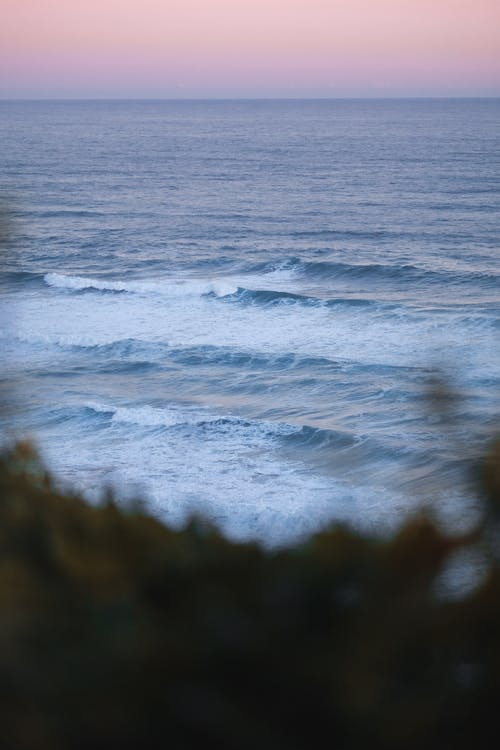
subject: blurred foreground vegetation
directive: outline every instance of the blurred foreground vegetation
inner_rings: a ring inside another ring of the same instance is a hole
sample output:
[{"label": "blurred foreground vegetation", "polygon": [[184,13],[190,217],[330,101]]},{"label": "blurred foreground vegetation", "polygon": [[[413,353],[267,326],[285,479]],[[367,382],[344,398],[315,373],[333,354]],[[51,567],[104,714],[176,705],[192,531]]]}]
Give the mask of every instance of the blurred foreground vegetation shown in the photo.
[{"label": "blurred foreground vegetation", "polygon": [[[500,504],[500,447],[496,444],[480,470],[485,513],[479,527],[463,536],[449,537],[424,517],[413,520],[388,540],[366,536],[338,527],[320,534],[294,549],[270,552],[256,545],[231,543],[207,525],[194,520],[184,531],[173,531],[139,509],[121,509],[110,499],[97,508],[57,490],[29,444],[20,444],[0,459],[0,746],[5,749],[196,748],[208,746],[254,750],[314,748],[324,743],[336,748],[420,748],[490,747],[497,730],[497,708],[500,695],[500,567],[494,551]],[[481,548],[486,555],[485,573],[474,590],[461,597],[446,597],[438,590],[441,571],[458,551]]]}]

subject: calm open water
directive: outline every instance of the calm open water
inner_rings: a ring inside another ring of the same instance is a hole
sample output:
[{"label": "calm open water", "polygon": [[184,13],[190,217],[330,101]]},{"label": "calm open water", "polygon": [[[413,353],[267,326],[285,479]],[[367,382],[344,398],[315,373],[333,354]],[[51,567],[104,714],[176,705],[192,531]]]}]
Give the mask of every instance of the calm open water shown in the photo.
[{"label": "calm open water", "polygon": [[[32,434],[58,477],[95,497],[104,485],[114,485],[122,498],[143,494],[157,513],[177,525],[192,511],[203,512],[234,538],[258,538],[271,545],[292,541],[335,519],[380,530],[397,524],[419,503],[430,500],[445,518],[465,523],[474,515],[475,501],[466,481],[468,468],[498,425],[500,374],[500,100],[492,100],[76,102],[0,102],[0,185],[15,214],[15,250],[4,259],[1,275],[1,312],[4,385],[15,386],[17,409],[7,420],[7,434]],[[458,396],[452,422],[429,405],[430,384],[444,370]]]}]

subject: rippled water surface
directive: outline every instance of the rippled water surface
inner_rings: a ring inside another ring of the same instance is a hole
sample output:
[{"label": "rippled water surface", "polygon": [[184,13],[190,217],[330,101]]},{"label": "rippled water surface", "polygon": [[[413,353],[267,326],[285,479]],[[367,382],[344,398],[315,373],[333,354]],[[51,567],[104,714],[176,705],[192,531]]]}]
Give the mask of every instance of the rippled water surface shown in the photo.
[{"label": "rippled water surface", "polygon": [[[94,497],[106,483],[115,486],[123,498],[143,494],[156,512],[177,524],[194,510],[207,514],[235,538],[257,538],[272,544],[291,541],[335,519],[379,529],[395,526],[421,500],[432,500],[444,515],[465,522],[475,511],[465,480],[470,463],[497,425],[500,378],[500,140],[498,100],[405,101],[118,102],[4,102],[0,104],[0,187],[14,209],[16,247],[1,267],[4,380],[13,383],[21,406],[10,420],[9,432],[34,434],[48,462],[62,478]],[[429,407],[428,392],[443,367],[459,395],[452,422]]]}]

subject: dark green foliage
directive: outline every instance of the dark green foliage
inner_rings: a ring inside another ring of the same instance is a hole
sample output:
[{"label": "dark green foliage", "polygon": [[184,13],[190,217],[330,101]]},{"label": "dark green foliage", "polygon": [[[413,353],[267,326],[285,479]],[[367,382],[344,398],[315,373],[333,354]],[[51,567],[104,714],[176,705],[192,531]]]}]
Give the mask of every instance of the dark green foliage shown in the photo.
[{"label": "dark green foliage", "polygon": [[[496,733],[497,703],[500,696],[500,572],[492,550],[482,583],[464,599],[436,596],[438,576],[452,553],[473,545],[495,546],[482,528],[460,539],[446,536],[424,517],[412,521],[390,540],[366,537],[338,527],[316,536],[299,548],[269,553],[256,545],[230,543],[213,529],[195,520],[185,531],[175,532],[141,511],[120,509],[110,501],[98,508],[56,491],[29,445],[21,444],[0,462],[0,746],[6,750],[169,748],[187,749],[208,746],[254,750],[328,747],[420,750],[424,748],[489,747],[488,733]],[[485,501],[495,525],[500,506],[500,446],[495,446],[482,471]]]}]

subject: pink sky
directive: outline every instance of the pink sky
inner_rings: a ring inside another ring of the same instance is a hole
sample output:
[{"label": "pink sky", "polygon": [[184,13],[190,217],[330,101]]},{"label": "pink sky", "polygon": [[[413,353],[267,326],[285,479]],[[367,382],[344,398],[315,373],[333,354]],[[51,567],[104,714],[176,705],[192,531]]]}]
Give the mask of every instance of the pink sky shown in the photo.
[{"label": "pink sky", "polygon": [[500,0],[301,0],[2,0],[0,22],[0,97],[128,97],[389,96],[500,96]]}]

